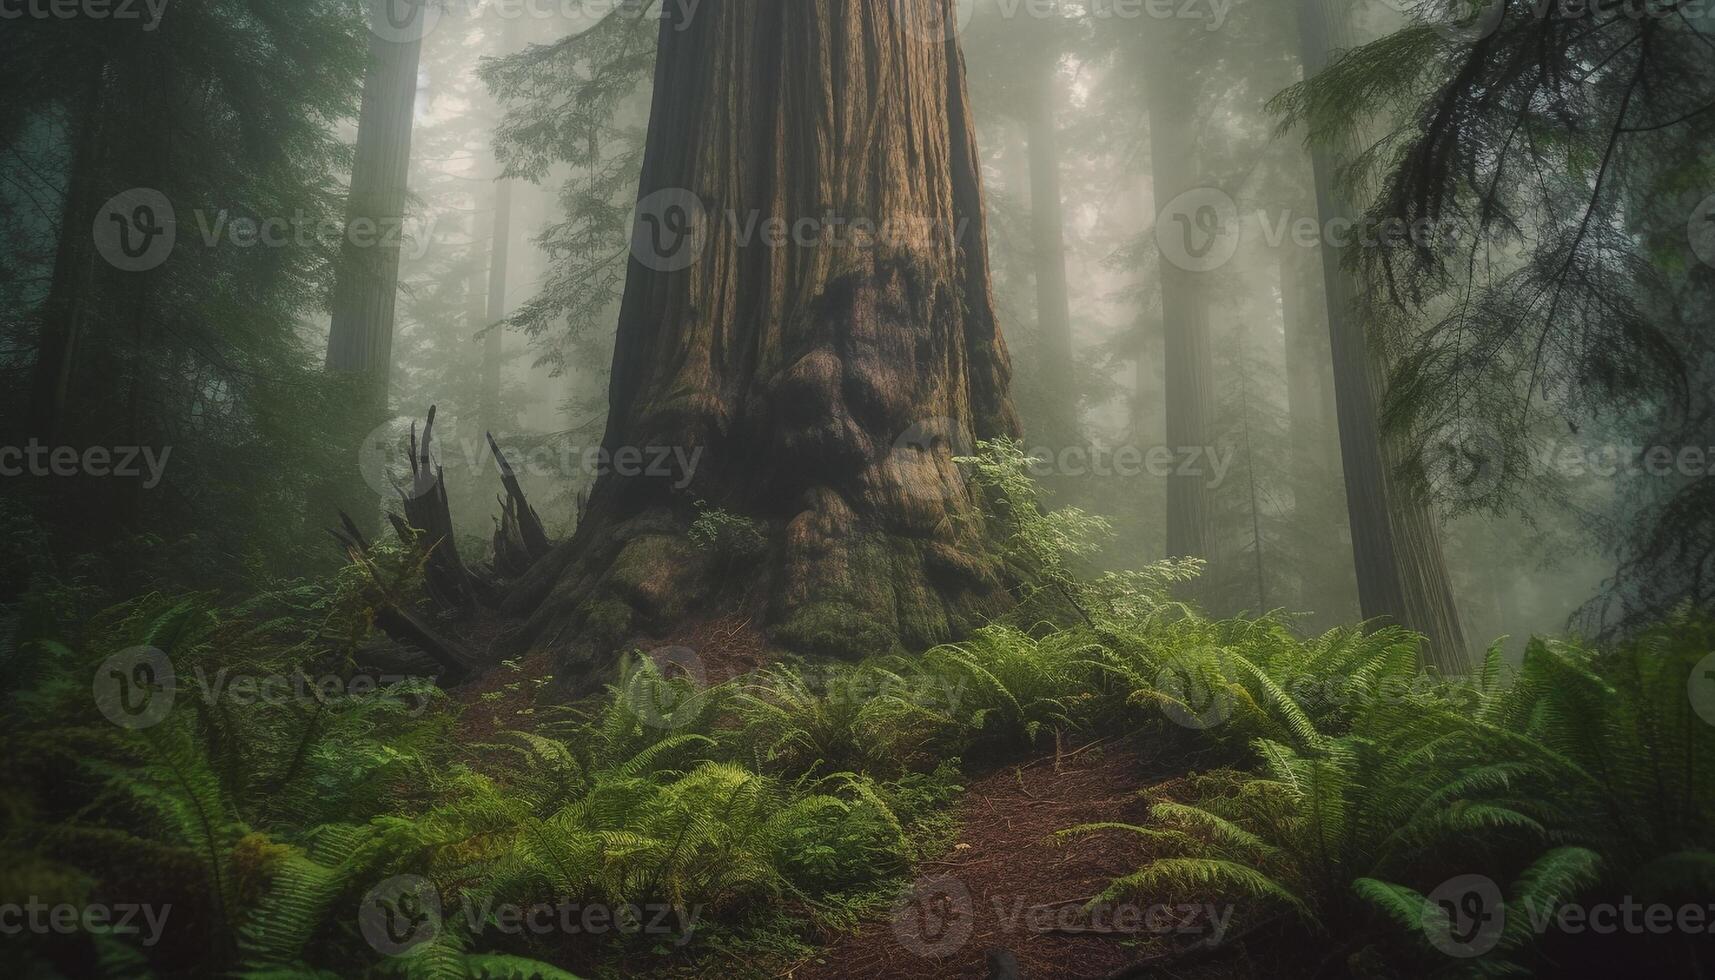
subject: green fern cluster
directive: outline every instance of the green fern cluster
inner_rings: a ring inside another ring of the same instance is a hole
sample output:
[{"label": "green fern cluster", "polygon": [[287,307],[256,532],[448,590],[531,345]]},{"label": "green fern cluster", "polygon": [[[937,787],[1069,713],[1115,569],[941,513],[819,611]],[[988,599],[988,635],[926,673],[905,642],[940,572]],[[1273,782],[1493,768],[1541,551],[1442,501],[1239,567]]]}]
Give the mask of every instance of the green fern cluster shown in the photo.
[{"label": "green fern cluster", "polygon": [[[795,906],[798,922],[850,923],[854,904],[873,903],[908,866],[955,788],[951,769],[881,782],[855,769],[766,764],[770,736],[751,699],[744,724],[729,709],[747,700],[732,684],[705,691],[636,657],[593,711],[548,710],[485,744],[457,745],[449,736],[456,717],[432,685],[257,702],[202,693],[217,675],[319,676],[352,666],[346,652],[360,642],[362,583],[340,582],[256,603],[295,611],[278,617],[215,608],[206,597],[146,599],[111,611],[76,644],[40,642],[7,711],[8,773],[0,866],[10,871],[1,900],[134,901],[173,905],[169,941],[147,950],[106,937],[28,937],[18,950],[37,967],[86,972],[91,957],[113,959],[112,975],[241,973],[261,977],[374,973],[434,977],[564,977],[568,941],[585,963],[636,951],[721,948],[753,923]],[[101,717],[89,693],[96,666],[114,648],[158,648],[178,673],[177,700],[159,724],[126,730]],[[432,939],[400,956],[382,955],[357,927],[367,890],[399,874],[429,881],[445,912]],[[676,933],[518,936],[499,928],[496,910],[567,905],[672,909]]]},{"label": "green fern cluster", "polygon": [[[1541,911],[1593,893],[1631,896],[1642,902],[1679,902],[1710,895],[1715,861],[1715,782],[1708,770],[1715,755],[1715,728],[1698,717],[1687,692],[1693,669],[1715,641],[1710,624],[1687,615],[1619,648],[1597,652],[1566,642],[1535,640],[1510,683],[1504,680],[1500,651],[1492,649],[1476,677],[1457,681],[1420,675],[1402,642],[1338,635],[1302,645],[1296,653],[1255,659],[1227,649],[1212,674],[1263,734],[1252,743],[1260,764],[1255,772],[1225,770],[1156,792],[1148,825],[1090,825],[1067,830],[1069,836],[1117,830],[1136,838],[1149,859],[1135,872],[1114,881],[1100,898],[1214,894],[1280,907],[1354,956],[1377,935],[1353,927],[1379,915],[1398,929],[1379,941],[1405,957],[1431,952],[1442,910],[1428,896],[1440,883],[1467,874],[1510,883],[1501,916],[1506,928],[1480,960],[1431,959],[1461,972],[1528,972]],[[1347,696],[1336,705],[1291,696],[1283,672],[1325,673],[1338,664]],[[1138,689],[1145,700],[1171,699],[1170,694]]]},{"label": "green fern cluster", "polygon": [[[344,684],[354,670],[348,659],[305,640],[305,630],[327,622],[265,619],[218,610],[208,596],[149,596],[110,610],[88,626],[81,644],[44,640],[21,645],[1,735],[6,748],[3,839],[5,862],[54,879],[66,901],[172,905],[171,926],[149,959],[155,969],[193,971],[236,957],[241,933],[256,903],[292,850],[288,843],[332,820],[364,819],[404,805],[444,753],[449,717],[427,707],[441,695],[423,680],[371,687]],[[156,723],[122,728],[103,716],[91,690],[108,655],[126,649],[153,650],[170,663],[175,678],[171,707]],[[0,900],[21,902],[43,895],[41,881],[10,877]],[[323,592],[316,601],[331,611],[335,596]],[[54,947],[55,936],[34,945]]]}]

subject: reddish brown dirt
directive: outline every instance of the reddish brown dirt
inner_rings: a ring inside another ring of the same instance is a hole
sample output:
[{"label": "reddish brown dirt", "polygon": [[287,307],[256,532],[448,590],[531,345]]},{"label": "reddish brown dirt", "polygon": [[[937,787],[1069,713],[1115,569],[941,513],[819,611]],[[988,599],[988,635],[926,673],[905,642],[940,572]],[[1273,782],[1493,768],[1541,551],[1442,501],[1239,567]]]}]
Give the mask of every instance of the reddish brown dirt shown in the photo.
[{"label": "reddish brown dirt", "polygon": [[758,624],[762,617],[740,610],[686,621],[654,644],[658,647],[682,647],[695,652],[708,684],[714,685],[765,666],[780,659],[780,651],[771,648]]},{"label": "reddish brown dirt", "polygon": [[536,698],[534,693],[542,687],[537,683],[552,676],[551,656],[537,651],[517,662],[516,668],[500,663],[479,677],[448,693],[453,701],[462,707],[456,727],[458,741],[465,744],[492,739],[499,732],[515,729],[528,729]]},{"label": "reddish brown dirt", "polygon": [[1110,928],[1132,916],[1142,919],[1146,906],[1134,905],[1124,918],[1116,907],[1094,923],[1080,909],[1114,878],[1137,869],[1145,855],[1138,836],[1110,830],[1058,843],[1055,832],[1078,824],[1109,821],[1146,823],[1146,804],[1137,791],[1176,774],[1179,768],[1138,749],[1097,743],[1002,769],[971,782],[962,803],[960,841],[948,852],[922,865],[912,895],[887,918],[867,924],[787,975],[799,980],[989,977],[988,951],[1001,948],[1014,954],[1024,979],[1103,977],[1150,956],[1185,949],[1203,937],[1207,923],[1164,907],[1151,920],[1155,929],[1132,927],[1130,932],[1062,931],[1096,924]]},{"label": "reddish brown dirt", "polygon": [[[461,640],[496,665],[480,676],[448,693],[463,708],[457,728],[461,741],[481,741],[511,728],[527,728],[542,680],[553,675],[552,655],[538,650],[510,666],[498,661],[489,652],[499,639],[500,629],[492,623],[478,623],[460,635]],[[704,683],[712,686],[779,660],[779,651],[770,648],[761,630],[754,625],[756,618],[738,611],[687,621],[660,639],[639,639],[633,645],[645,652],[682,648],[693,652]],[[660,660],[665,670],[683,670],[684,660],[670,656]]]}]

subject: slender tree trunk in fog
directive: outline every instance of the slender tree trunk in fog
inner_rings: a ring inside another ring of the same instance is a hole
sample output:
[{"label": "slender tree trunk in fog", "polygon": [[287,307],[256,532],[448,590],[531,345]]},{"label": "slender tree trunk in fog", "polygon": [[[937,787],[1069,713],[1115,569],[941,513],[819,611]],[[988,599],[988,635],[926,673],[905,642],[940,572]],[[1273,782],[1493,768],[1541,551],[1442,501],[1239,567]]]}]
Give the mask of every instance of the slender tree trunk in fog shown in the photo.
[{"label": "slender tree trunk in fog", "polygon": [[[369,64],[363,92],[347,214],[348,224],[335,286],[327,360],[329,370],[363,378],[365,399],[375,411],[385,410],[389,377],[400,260],[399,239],[404,213],[421,40],[393,41],[370,35]],[[424,16],[421,8],[413,8],[415,17]]]},{"label": "slender tree trunk in fog", "polygon": [[493,224],[487,290],[485,335],[483,341],[480,414],[485,430],[492,432],[500,427],[500,380],[504,349],[504,331],[499,325],[506,315],[506,289],[511,235],[512,181],[500,178],[495,187]]},{"label": "slender tree trunk in fog", "polygon": [[[1325,243],[1322,251],[1339,432],[1361,608],[1365,618],[1383,618],[1423,633],[1427,638],[1426,660],[1446,670],[1466,670],[1469,658],[1444,559],[1438,529],[1429,508],[1394,480],[1395,461],[1381,433],[1377,409],[1386,385],[1386,365],[1368,343],[1355,310],[1360,291],[1352,275],[1343,267],[1343,251]],[[1335,51],[1351,47],[1340,0],[1302,0],[1300,24],[1303,63],[1307,76],[1327,67]],[[1324,146],[1315,146],[1313,158],[1319,213],[1324,226],[1335,217],[1353,218],[1356,210],[1335,185],[1337,156]]]},{"label": "slender tree trunk in fog", "polygon": [[[1165,421],[1167,446],[1178,452],[1188,448],[1209,446],[1214,409],[1214,391],[1208,296],[1202,275],[1180,268],[1163,256],[1159,264],[1164,324]],[[1179,67],[1165,39],[1155,47],[1148,87],[1152,173],[1157,217],[1178,195],[1195,188],[1194,104],[1181,79]],[[1167,554],[1172,557],[1208,558],[1214,551],[1213,507],[1206,473],[1169,477],[1167,489]]]},{"label": "slender tree trunk in fog", "polygon": [[[1157,381],[1162,361],[1159,350],[1161,342],[1162,322],[1140,312],[1134,325],[1136,350],[1130,411],[1130,441],[1137,447],[1159,444],[1160,440],[1153,432],[1153,427],[1160,423],[1160,406],[1165,402]],[[1133,185],[1137,200],[1137,214],[1148,215],[1150,196],[1143,193],[1143,182],[1139,180]]]},{"label": "slender tree trunk in fog", "polygon": [[59,440],[63,428],[94,262],[99,261],[91,242],[91,222],[99,203],[96,194],[102,135],[101,95],[104,87],[100,67],[92,65],[90,85],[69,107],[74,137],[50,290],[41,317],[32,379],[30,433],[50,444]]},{"label": "slender tree trunk in fog", "polygon": [[[1268,602],[1265,571],[1264,542],[1260,523],[1260,503],[1251,435],[1249,407],[1250,379],[1248,373],[1241,378],[1241,399],[1240,408],[1242,447],[1246,462],[1249,509],[1253,550],[1253,567],[1258,601],[1257,614],[1268,612]],[[1242,345],[1239,360],[1242,365],[1246,355]],[[1248,333],[1241,337],[1241,344],[1248,339]],[[1246,330],[1245,326],[1241,324],[1239,330]]]},{"label": "slender tree trunk in fog", "polygon": [[[782,0],[729,0],[704,6],[687,25],[663,20],[633,249],[616,340],[605,445],[617,464],[599,477],[577,535],[521,582],[508,609],[530,612],[522,640],[555,650],[565,680],[586,687],[622,646],[666,640],[685,619],[722,614],[790,649],[849,656],[920,646],[963,634],[1009,602],[1002,574],[952,456],[978,439],[1018,433],[1008,393],[1009,360],[993,314],[979,167],[958,41],[935,40],[945,0],[817,4]],[[754,522],[754,532],[699,548],[686,533],[706,507]],[[621,453],[667,446],[696,459],[691,474],[623,471]],[[752,218],[821,230],[819,240],[744,233]],[[866,242],[858,220],[887,230]]]},{"label": "slender tree trunk in fog", "polygon": [[1025,118],[1029,156],[1032,254],[1037,300],[1042,387],[1049,399],[1053,416],[1035,427],[1053,449],[1060,450],[1078,440],[1078,408],[1064,238],[1064,214],[1056,113],[1059,103],[1057,62],[1051,53],[1043,53],[1036,81],[1026,92]]},{"label": "slender tree trunk in fog", "polygon": [[[1278,255],[1286,373],[1290,448],[1289,472],[1295,522],[1306,548],[1321,547],[1321,535],[1345,526],[1346,503],[1333,482],[1339,478],[1341,465],[1322,268],[1319,253],[1288,242]],[[1305,561],[1297,567],[1299,610],[1322,613],[1346,595],[1355,596],[1355,582],[1331,581],[1325,564]]]},{"label": "slender tree trunk in fog", "polygon": [[[332,373],[353,379],[353,403],[347,406],[360,430],[383,420],[387,412],[402,232],[421,40],[388,41],[372,33],[369,42],[369,62],[363,89],[345,229],[334,289],[326,368]],[[340,512],[349,514],[365,532],[373,530],[379,518],[376,493],[340,470],[311,495],[308,514],[312,527]],[[423,7],[411,6],[412,17],[424,17]]]},{"label": "slender tree trunk in fog", "polygon": [[[494,207],[487,289],[486,316],[487,333],[484,337],[479,411],[485,432],[497,432],[501,427],[501,377],[505,351],[505,330],[498,325],[507,315],[507,296],[514,203],[514,181],[503,176],[504,168],[496,153],[494,162],[499,173],[494,188]],[[502,54],[512,54],[523,44],[523,18],[507,18],[502,34]],[[499,105],[491,105],[489,111],[497,121],[503,114]]]},{"label": "slender tree trunk in fog", "polygon": [[1318,470],[1331,472],[1339,466],[1339,449],[1336,434],[1337,419],[1321,265],[1316,253],[1289,243],[1279,254],[1279,267],[1287,381],[1288,408],[1296,488],[1309,492],[1310,475]]}]

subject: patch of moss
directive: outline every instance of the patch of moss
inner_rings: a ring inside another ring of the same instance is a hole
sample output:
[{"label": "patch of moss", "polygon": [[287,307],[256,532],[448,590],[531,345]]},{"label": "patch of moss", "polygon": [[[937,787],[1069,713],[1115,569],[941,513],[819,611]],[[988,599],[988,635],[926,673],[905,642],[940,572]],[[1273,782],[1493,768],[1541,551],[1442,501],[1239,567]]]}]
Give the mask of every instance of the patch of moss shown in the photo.
[{"label": "patch of moss", "polygon": [[854,660],[873,655],[903,652],[896,632],[869,615],[845,603],[831,601],[814,603],[796,609],[774,631],[774,640],[790,651],[804,654]]},{"label": "patch of moss", "polygon": [[665,623],[679,618],[701,597],[706,585],[698,555],[686,540],[675,535],[654,534],[636,538],[626,543],[611,565],[607,585],[609,589],[652,620]]},{"label": "patch of moss", "polygon": [[585,603],[581,611],[582,631],[581,644],[595,649],[613,649],[618,647],[630,632],[635,616],[633,609],[624,601],[611,597],[594,598]]},{"label": "patch of moss", "polygon": [[931,588],[925,574],[920,550],[913,545],[894,552],[892,579],[895,599],[894,604],[897,620],[897,630],[903,644],[913,650],[926,649],[950,638],[951,633],[942,596]]}]

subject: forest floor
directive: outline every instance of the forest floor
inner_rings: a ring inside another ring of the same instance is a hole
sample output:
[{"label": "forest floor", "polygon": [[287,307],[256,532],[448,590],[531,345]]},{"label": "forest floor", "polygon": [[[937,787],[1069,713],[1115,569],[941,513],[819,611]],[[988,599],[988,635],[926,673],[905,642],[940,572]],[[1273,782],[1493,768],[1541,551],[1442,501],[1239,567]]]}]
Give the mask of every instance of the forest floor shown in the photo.
[{"label": "forest floor", "polygon": [[[458,688],[452,697],[462,708],[457,732],[464,741],[482,741],[519,726],[540,700],[541,687],[551,681],[554,670],[550,654],[538,651],[516,661],[501,661],[501,666]],[[694,651],[699,685],[716,685],[765,666],[778,658],[781,652],[768,647],[760,631],[751,627],[751,618],[739,610],[727,614],[685,622],[672,633],[649,644],[652,650],[682,649]],[[496,661],[490,650],[498,643],[505,624],[496,622],[468,627],[459,637],[468,647]]]},{"label": "forest floor", "polygon": [[[958,805],[958,829],[948,850],[918,864],[908,897],[779,975],[797,980],[964,978],[1023,980],[1092,980],[1123,975],[1222,978],[1260,975],[1230,906],[1122,904],[1085,908],[1112,880],[1137,870],[1150,856],[1141,837],[1119,829],[1061,839],[1056,832],[1089,823],[1147,824],[1151,800],[1172,799],[1186,774],[1219,763],[1187,752],[1185,745],[1110,738],[1070,744],[971,774]],[[524,723],[554,671],[549,656],[539,653],[506,664],[458,690],[460,741],[477,744]],[[696,649],[703,683],[716,684],[767,665],[774,654],[738,612],[687,624],[657,646]],[[992,953],[1011,953],[1018,973],[997,969]]]},{"label": "forest floor", "polygon": [[[1239,939],[1230,906],[1111,906],[1088,910],[1084,907],[1114,879],[1136,870],[1149,857],[1138,835],[1116,829],[1065,839],[1056,838],[1057,831],[1091,822],[1147,823],[1148,798],[1138,788],[1151,787],[1154,798],[1174,797],[1174,787],[1194,760],[1177,751],[1102,740],[1043,754],[972,779],[960,804],[958,842],[932,860],[921,862],[910,897],[882,918],[872,920],[785,975],[800,980],[1017,977],[1026,980],[1107,978],[1144,963],[1152,976],[1236,977],[1252,975],[1242,941],[1218,958],[1207,956],[1225,940]],[[991,953],[1004,950],[1013,956],[1019,972],[1010,974],[991,965]]]}]

